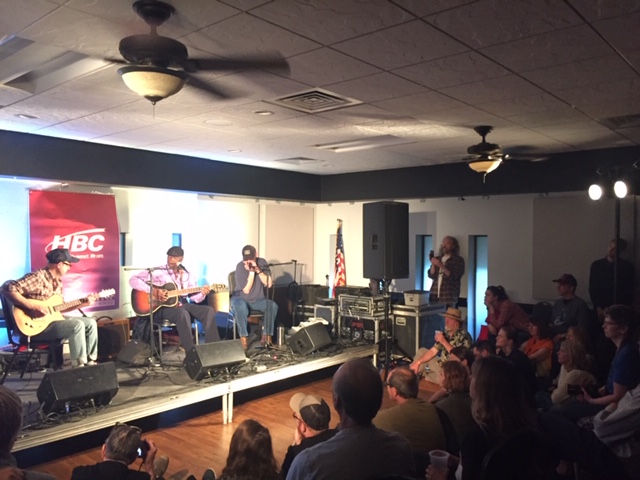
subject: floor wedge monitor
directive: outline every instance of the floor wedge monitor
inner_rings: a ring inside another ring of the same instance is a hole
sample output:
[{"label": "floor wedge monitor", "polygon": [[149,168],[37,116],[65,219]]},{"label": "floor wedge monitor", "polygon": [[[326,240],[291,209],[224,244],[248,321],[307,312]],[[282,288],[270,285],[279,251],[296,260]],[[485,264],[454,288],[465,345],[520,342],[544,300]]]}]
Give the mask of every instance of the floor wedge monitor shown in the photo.
[{"label": "floor wedge monitor", "polygon": [[98,407],[108,405],[116,394],[119,388],[114,361],[101,364],[51,372],[45,374],[37,390],[37,397],[45,414],[54,412],[67,413],[79,409]]},{"label": "floor wedge monitor", "polygon": [[209,375],[211,370],[213,370],[240,364],[246,362],[246,355],[240,339],[237,339],[196,345],[187,351],[185,361],[185,365],[187,373],[191,379],[198,381],[202,380]]},{"label": "floor wedge monitor", "polygon": [[296,353],[302,355],[306,355],[324,347],[332,343],[330,336],[325,325],[319,322],[301,329],[286,339],[286,344]]}]

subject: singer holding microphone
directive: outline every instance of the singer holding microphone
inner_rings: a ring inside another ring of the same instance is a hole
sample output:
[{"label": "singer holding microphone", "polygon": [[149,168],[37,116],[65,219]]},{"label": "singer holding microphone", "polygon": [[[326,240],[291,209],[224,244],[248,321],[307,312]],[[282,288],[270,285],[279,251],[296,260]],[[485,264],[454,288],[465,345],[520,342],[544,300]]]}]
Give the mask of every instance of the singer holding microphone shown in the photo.
[{"label": "singer holding microphone", "polygon": [[236,286],[231,299],[231,304],[234,314],[237,330],[244,348],[248,349],[248,329],[247,322],[250,308],[264,313],[264,323],[261,344],[267,346],[272,344],[275,320],[278,310],[278,305],[265,297],[265,287],[272,288],[272,280],[269,270],[269,266],[266,260],[258,257],[255,247],[247,244],[242,250],[242,261],[237,264],[235,274]]},{"label": "singer holding microphone", "polygon": [[167,304],[154,311],[154,323],[161,324],[165,319],[176,324],[181,345],[187,351],[194,346],[194,341],[191,328],[192,318],[199,320],[202,324],[205,332],[205,343],[220,341],[216,322],[214,309],[207,305],[199,305],[210,291],[209,285],[203,286],[198,292],[188,296],[178,297],[177,301],[169,296],[170,290],[184,290],[198,288],[195,276],[190,274],[182,264],[184,256],[184,250],[178,246],[172,246],[167,252],[167,263],[152,270],[152,280],[150,280],[148,271],[143,271],[136,275],[131,277],[129,283],[133,289],[143,291],[148,293],[150,288],[149,282],[159,288],[154,288],[152,294],[154,304],[167,302]]}]

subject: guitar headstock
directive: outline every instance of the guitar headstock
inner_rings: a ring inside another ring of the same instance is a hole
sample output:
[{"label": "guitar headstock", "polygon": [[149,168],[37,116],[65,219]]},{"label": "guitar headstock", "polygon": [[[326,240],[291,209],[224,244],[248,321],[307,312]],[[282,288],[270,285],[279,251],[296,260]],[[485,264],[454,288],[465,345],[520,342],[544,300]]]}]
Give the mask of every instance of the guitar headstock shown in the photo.
[{"label": "guitar headstock", "polygon": [[211,285],[210,286],[211,292],[215,293],[219,293],[223,292],[228,291],[228,286],[225,284],[213,284]]},{"label": "guitar headstock", "polygon": [[112,288],[113,289],[105,289],[100,292],[96,294],[97,298],[107,298],[115,295],[116,291]]}]

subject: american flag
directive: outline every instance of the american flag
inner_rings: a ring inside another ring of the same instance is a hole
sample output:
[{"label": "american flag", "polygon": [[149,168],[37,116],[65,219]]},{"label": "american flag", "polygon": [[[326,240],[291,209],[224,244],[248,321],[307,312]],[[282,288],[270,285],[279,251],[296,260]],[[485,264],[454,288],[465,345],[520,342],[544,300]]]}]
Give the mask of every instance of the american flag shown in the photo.
[{"label": "american flag", "polygon": [[346,286],[346,268],[342,228],[342,220],[338,220],[337,236],[336,241],[335,263],[334,268],[334,279],[333,288],[334,286],[333,294],[335,297],[335,287],[342,286]]}]

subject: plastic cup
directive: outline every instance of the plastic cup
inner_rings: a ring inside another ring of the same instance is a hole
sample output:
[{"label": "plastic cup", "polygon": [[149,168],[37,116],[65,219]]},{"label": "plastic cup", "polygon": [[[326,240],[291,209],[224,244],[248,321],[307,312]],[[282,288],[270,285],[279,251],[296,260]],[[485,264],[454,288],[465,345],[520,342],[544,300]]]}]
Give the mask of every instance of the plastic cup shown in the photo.
[{"label": "plastic cup", "polygon": [[448,464],[449,453],[445,451],[441,450],[433,450],[429,452],[430,463],[435,469],[439,470],[443,470],[447,468]]}]

